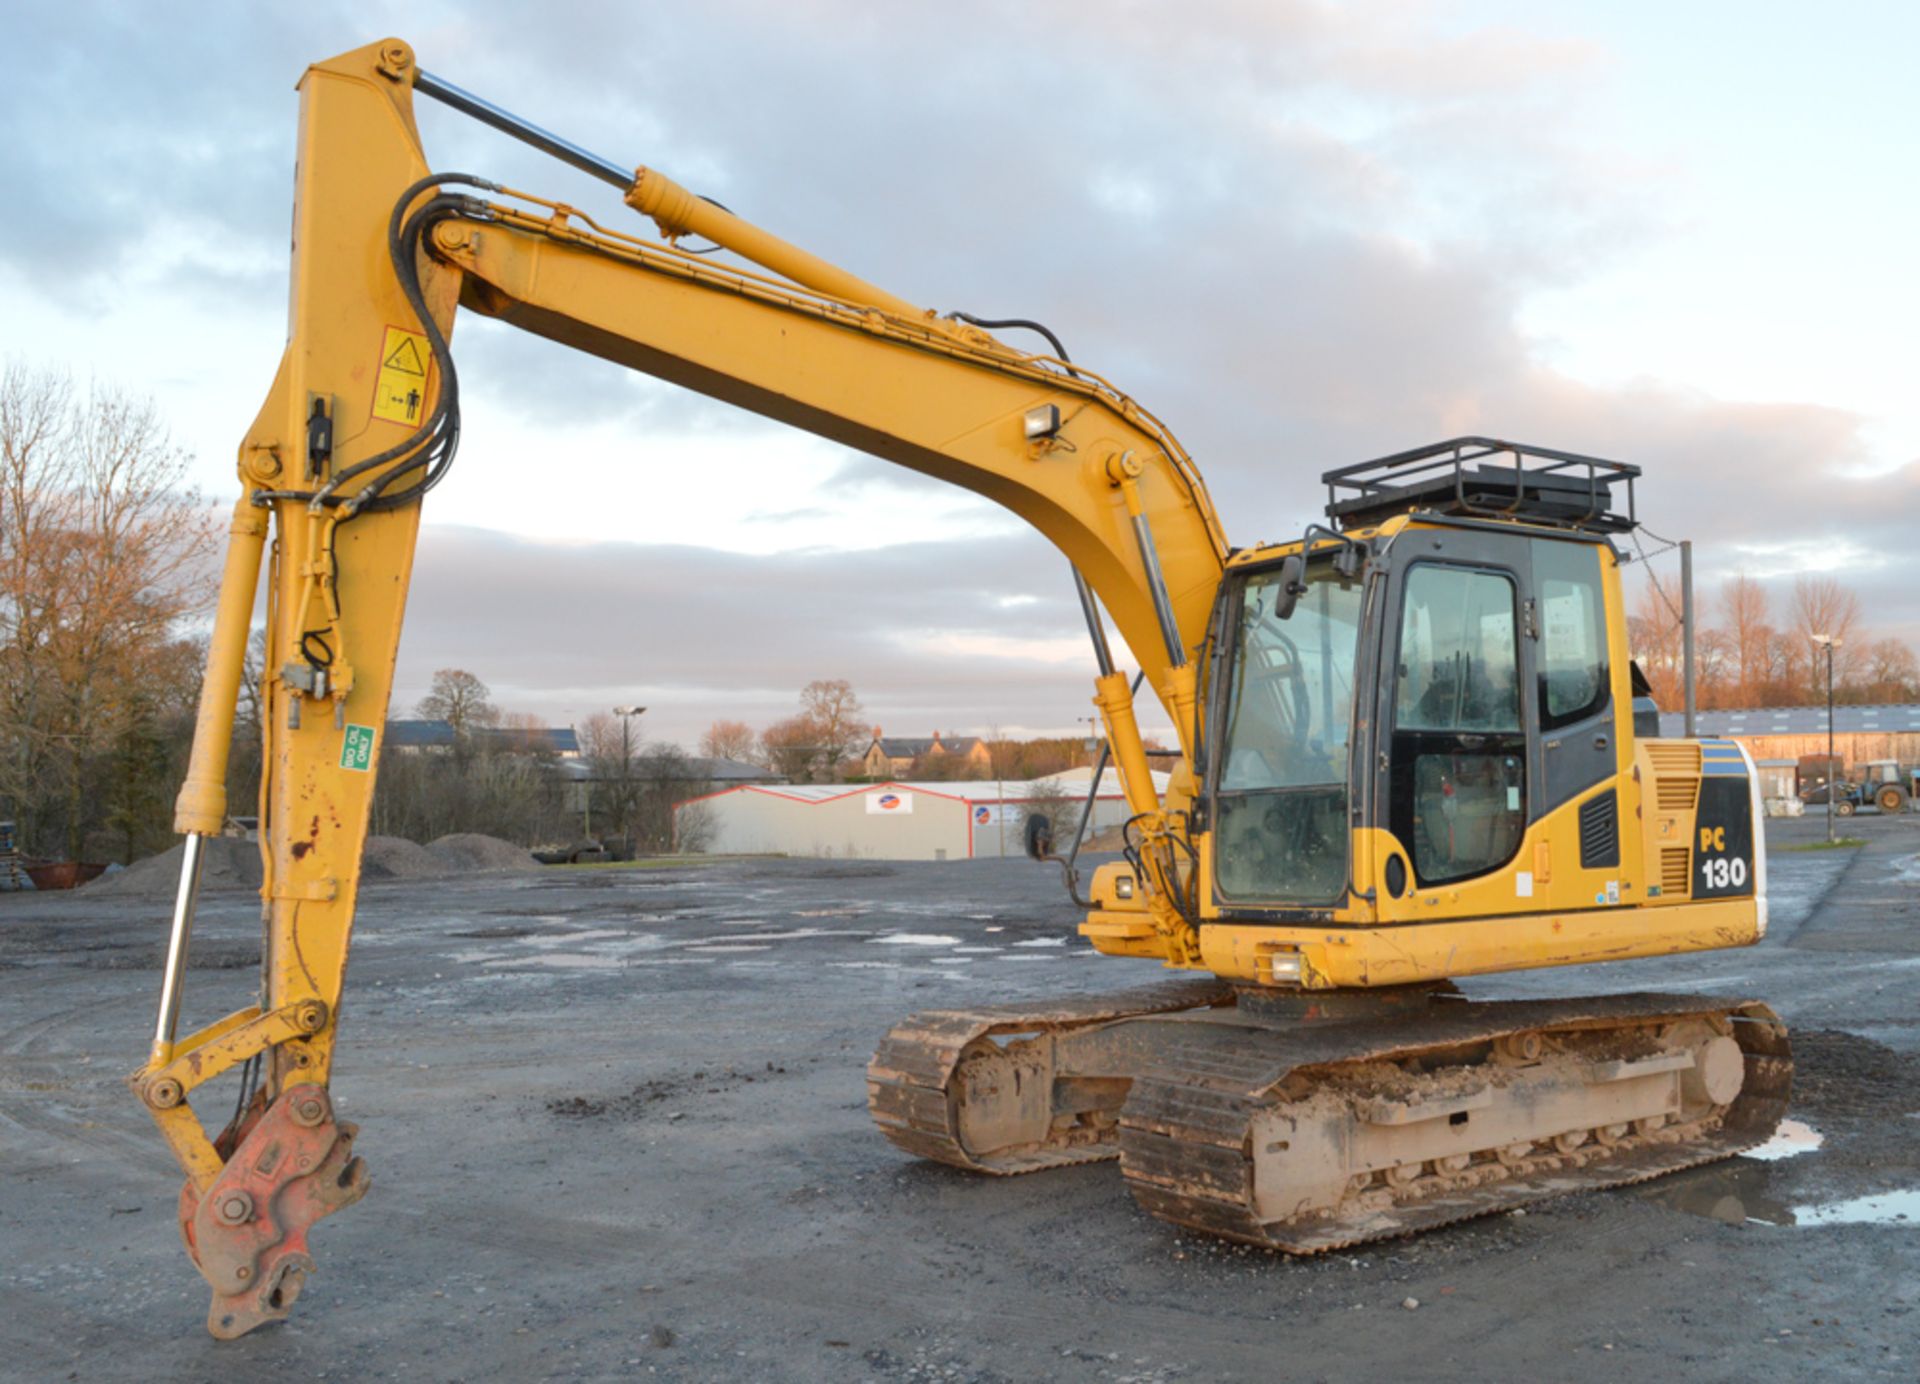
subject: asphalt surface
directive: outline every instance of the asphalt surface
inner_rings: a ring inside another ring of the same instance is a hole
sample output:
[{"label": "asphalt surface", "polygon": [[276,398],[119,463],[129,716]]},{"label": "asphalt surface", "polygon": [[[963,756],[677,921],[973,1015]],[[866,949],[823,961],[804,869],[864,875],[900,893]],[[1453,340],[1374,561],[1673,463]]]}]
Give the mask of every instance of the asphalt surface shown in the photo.
[{"label": "asphalt surface", "polygon": [[[1771,935],[1748,951],[1468,981],[1476,996],[1550,996],[1654,988],[1766,999],[1796,1029],[1796,1110],[1820,1146],[1777,1161],[1736,1160],[1629,1190],[1587,1194],[1405,1240],[1302,1261],[1195,1239],[1138,1212],[1111,1164],[994,1181],[915,1161],[887,1145],[867,1123],[862,1069],[878,1035],[911,1010],[1132,985],[1161,975],[1152,964],[1095,959],[1071,934],[1076,915],[1050,870],[1021,861],[922,865],[754,860],[675,870],[555,870],[365,889],[334,1089],[374,1175],[368,1197],[313,1232],[318,1269],[289,1322],[225,1344],[204,1334],[206,1290],[181,1251],[173,1218],[179,1175],[121,1079],[144,1053],[156,991],[166,903],[0,894],[0,1376],[23,1379],[1061,1379],[1915,1379],[1920,1360],[1920,818],[1859,817],[1842,827],[1869,845],[1837,852],[1780,850],[1822,836],[1822,821],[1774,824]],[[225,894],[203,908],[187,990],[189,1025],[249,1001],[259,932],[254,900]],[[201,1104],[213,1123],[229,1089],[217,1085]]]}]

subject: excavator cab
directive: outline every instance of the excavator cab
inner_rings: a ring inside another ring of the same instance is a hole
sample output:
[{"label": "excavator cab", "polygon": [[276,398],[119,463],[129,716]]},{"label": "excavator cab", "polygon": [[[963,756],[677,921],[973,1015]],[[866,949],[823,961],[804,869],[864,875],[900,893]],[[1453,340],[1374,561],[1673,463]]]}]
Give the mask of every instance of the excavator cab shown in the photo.
[{"label": "excavator cab", "polygon": [[[1300,555],[1256,556],[1228,572],[1221,628],[1228,632],[1211,678],[1213,739],[1205,775],[1217,845],[1212,883],[1215,898],[1231,909],[1291,913],[1383,903],[1489,874],[1512,863],[1531,827],[1631,764],[1632,725],[1618,714],[1631,697],[1614,686],[1619,668],[1607,631],[1620,615],[1606,579],[1615,559],[1606,532],[1614,517],[1605,508],[1570,519],[1563,503],[1540,507],[1525,448],[1508,447],[1517,474],[1496,488],[1483,471],[1471,501],[1418,481],[1371,493],[1365,513],[1379,522]],[[1619,865],[1618,808],[1595,812],[1581,843],[1584,868]],[[1354,880],[1349,825],[1380,834],[1379,891]],[[1590,467],[1600,498],[1616,476],[1631,481],[1638,469],[1593,459],[1547,463]],[[1459,438],[1439,452],[1459,472],[1495,444]]]}]

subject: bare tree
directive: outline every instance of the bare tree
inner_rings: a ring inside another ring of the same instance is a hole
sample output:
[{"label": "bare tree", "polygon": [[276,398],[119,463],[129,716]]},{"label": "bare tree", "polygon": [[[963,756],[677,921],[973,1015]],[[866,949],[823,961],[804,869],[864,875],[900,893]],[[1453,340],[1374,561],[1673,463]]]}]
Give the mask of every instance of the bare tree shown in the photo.
[{"label": "bare tree", "polygon": [[1861,613],[1857,597],[1832,576],[1804,574],[1796,578],[1791,607],[1792,631],[1804,652],[1806,675],[1801,694],[1815,700],[1825,700],[1826,659],[1812,657],[1813,634],[1830,637],[1838,646],[1833,651],[1833,675],[1836,683],[1847,683],[1863,652],[1858,646],[1862,642]]},{"label": "bare tree", "polygon": [[639,788],[634,805],[633,832],[638,853],[657,854],[677,850],[692,852],[703,851],[715,827],[710,810],[696,803],[676,818],[675,806],[701,796],[711,785],[681,748],[670,744],[658,743],[648,746],[635,762],[635,776]]},{"label": "bare tree", "polygon": [[1771,653],[1773,634],[1768,596],[1762,584],[1742,573],[1726,580],[1720,589],[1720,607],[1731,664],[1732,704],[1755,708],[1764,704],[1773,671]]},{"label": "bare tree", "polygon": [[1911,646],[1898,639],[1886,638],[1875,642],[1867,648],[1864,655],[1861,690],[1864,700],[1877,703],[1910,701],[1920,696],[1920,665]]},{"label": "bare tree", "polygon": [[640,789],[635,771],[636,762],[644,753],[644,744],[634,741],[626,719],[605,713],[596,713],[585,720],[579,730],[583,753],[590,767],[592,805],[600,835],[625,840],[630,836]]},{"label": "bare tree", "polygon": [[844,679],[819,679],[809,683],[800,693],[802,718],[812,723],[815,742],[822,756],[822,777],[831,778],[841,762],[870,733],[865,711],[849,682]]},{"label": "bare tree", "polygon": [[436,671],[428,694],[416,704],[416,714],[423,718],[444,721],[451,727],[457,742],[466,740],[475,729],[497,725],[501,714],[492,702],[490,690],[482,680],[468,670],[449,668]]},{"label": "bare tree", "polygon": [[205,607],[212,586],[205,578],[217,524],[186,483],[187,454],[172,444],[152,402],[98,387],[82,394],[65,375],[9,362],[0,372],[0,714],[8,728],[0,763],[0,793],[15,801],[28,849],[58,846],[78,856],[89,832],[103,826],[104,800],[91,780],[96,760],[172,695],[157,693],[171,666],[179,621]]},{"label": "bare tree", "polygon": [[1642,586],[1629,621],[1629,639],[1632,655],[1647,678],[1655,699],[1663,709],[1679,709],[1683,695],[1681,622],[1662,592],[1650,581]]},{"label": "bare tree", "polygon": [[796,715],[775,723],[762,732],[759,741],[759,759],[767,768],[794,782],[813,782],[826,755],[819,741],[819,729],[812,719],[804,715]]},{"label": "bare tree", "polygon": [[712,722],[703,734],[699,743],[700,754],[707,757],[743,761],[749,761],[755,753],[757,737],[750,725],[736,720],[721,719]]}]

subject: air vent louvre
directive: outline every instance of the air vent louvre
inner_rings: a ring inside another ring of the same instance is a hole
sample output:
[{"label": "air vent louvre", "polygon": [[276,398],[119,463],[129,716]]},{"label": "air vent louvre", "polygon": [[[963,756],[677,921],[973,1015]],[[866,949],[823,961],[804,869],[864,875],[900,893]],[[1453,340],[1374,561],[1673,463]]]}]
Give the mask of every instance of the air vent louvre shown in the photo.
[{"label": "air vent louvre", "polygon": [[1616,868],[1620,862],[1617,799],[1615,791],[1611,788],[1582,804],[1579,810],[1580,860],[1582,869]]},{"label": "air vent louvre", "polygon": [[1655,780],[1655,803],[1658,811],[1665,813],[1692,812],[1697,804],[1701,766],[1701,751],[1696,743],[1654,742],[1647,745]]},{"label": "air vent louvre", "polygon": [[1690,852],[1686,847],[1660,849],[1660,871],[1662,894],[1668,897],[1690,895]]}]

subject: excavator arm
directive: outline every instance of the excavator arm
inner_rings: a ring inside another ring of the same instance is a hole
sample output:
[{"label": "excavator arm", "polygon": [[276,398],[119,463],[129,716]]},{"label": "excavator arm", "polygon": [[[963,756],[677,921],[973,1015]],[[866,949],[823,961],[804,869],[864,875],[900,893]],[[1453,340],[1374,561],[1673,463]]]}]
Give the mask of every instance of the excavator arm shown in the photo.
[{"label": "excavator arm", "polygon": [[[629,174],[420,71],[408,46],[392,39],[311,67],[302,82],[289,341],[268,398],[238,451],[240,483],[190,765],[175,817],[187,843],[152,1051],[131,1082],[188,1174],[179,1209],[187,1247],[214,1290],[209,1329],[226,1338],[285,1315],[312,1265],[305,1239],[312,1222],[361,1196],[367,1178],[327,1094],[360,870],[422,503],[450,468],[459,428],[459,378],[449,344],[460,306],[988,496],[1028,521],[1066,554],[1079,585],[1100,670],[1095,696],[1142,836],[1142,877],[1169,961],[1196,962],[1198,937],[1173,901],[1181,866],[1164,833],[1184,804],[1198,729],[1194,671],[1228,549],[1194,464],[1163,424],[1100,376],[1062,357],[1018,352],[972,324],[916,307],[764,232],[647,168]],[[260,824],[264,950],[259,1001],[185,1036],[177,1031],[203,842],[226,824],[227,748],[263,566],[267,630]],[[664,233],[664,245],[601,227],[567,206],[428,167],[413,116],[415,90],[433,94],[614,183]],[[1186,756],[1166,804],[1159,800],[1134,718],[1131,688],[1106,649],[1101,604],[1175,724]],[[192,1112],[194,1091],[238,1068],[244,1097],[236,1119],[216,1136]],[[728,268],[678,246],[689,235],[714,240],[757,268]]]}]

